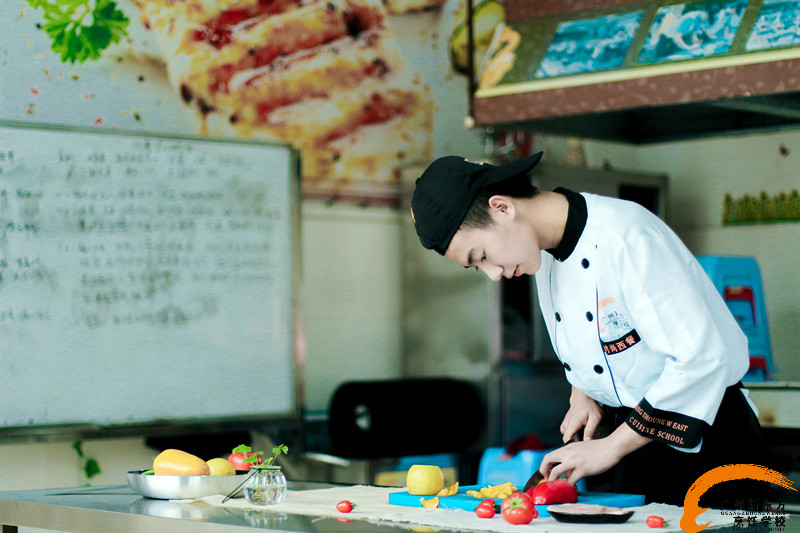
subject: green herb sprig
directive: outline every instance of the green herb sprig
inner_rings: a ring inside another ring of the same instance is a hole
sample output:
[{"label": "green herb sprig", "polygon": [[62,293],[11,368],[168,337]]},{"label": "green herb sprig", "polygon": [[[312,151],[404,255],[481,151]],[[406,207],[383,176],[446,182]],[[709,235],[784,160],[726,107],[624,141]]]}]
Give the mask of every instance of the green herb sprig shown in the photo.
[{"label": "green herb sprig", "polygon": [[253,449],[249,446],[243,444],[233,448],[232,453],[241,452],[244,457],[244,461],[251,464],[251,470],[247,477],[239,485],[223,498],[222,503],[226,502],[241,492],[240,489],[253,475],[261,469],[271,466],[281,453],[288,454],[288,447],[283,443],[272,448],[273,456],[264,461],[260,462],[259,457],[263,457],[264,452],[261,451],[250,454]]},{"label": "green herb sprig", "polygon": [[102,51],[128,35],[127,30],[130,20],[113,0],[26,0],[33,9],[41,9],[44,21],[38,26],[51,38],[51,49],[60,56],[62,62],[82,63],[88,60],[97,60],[101,55]]},{"label": "green herb sprig", "polygon": [[264,456],[265,451],[260,451],[250,454],[252,451],[252,447],[242,444],[232,450],[233,453],[242,452],[244,456],[244,462],[250,463],[253,468],[265,468],[272,465],[281,453],[288,454],[288,448],[285,444],[281,444],[274,447],[272,449],[273,456],[265,460],[260,459]]}]

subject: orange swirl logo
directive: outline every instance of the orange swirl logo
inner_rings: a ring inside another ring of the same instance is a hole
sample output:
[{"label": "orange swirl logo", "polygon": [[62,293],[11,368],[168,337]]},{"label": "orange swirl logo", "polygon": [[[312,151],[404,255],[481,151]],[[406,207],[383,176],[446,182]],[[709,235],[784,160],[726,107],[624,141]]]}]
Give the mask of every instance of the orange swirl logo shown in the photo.
[{"label": "orange swirl logo", "polygon": [[699,499],[711,487],[722,482],[740,479],[747,479],[770,482],[788,489],[798,491],[793,486],[793,482],[780,473],[760,465],[746,464],[733,464],[717,467],[707,472],[697,479],[687,492],[684,502],[684,513],[680,521],[680,528],[687,533],[698,533],[707,527],[712,523],[696,524],[696,518],[708,509],[699,507]]}]

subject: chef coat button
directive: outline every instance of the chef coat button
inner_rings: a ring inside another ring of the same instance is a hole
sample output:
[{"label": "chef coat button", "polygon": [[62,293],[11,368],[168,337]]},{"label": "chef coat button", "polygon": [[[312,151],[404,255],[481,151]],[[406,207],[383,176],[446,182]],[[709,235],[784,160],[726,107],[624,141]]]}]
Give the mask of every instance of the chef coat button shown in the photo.
[{"label": "chef coat button", "polygon": [[566,369],[564,370],[570,371],[571,369],[570,365],[564,361],[563,366]]},{"label": "chef coat button", "polygon": [[557,322],[559,322],[561,321],[561,317],[559,313],[557,311],[555,314],[555,318]]},{"label": "chef coat button", "polygon": [[593,367],[594,371],[598,374],[602,374],[603,373],[603,369],[602,366],[598,365],[596,365]]},{"label": "chef coat button", "polygon": [[588,269],[590,263],[588,259],[584,258],[581,263],[584,269]]},{"label": "chef coat button", "polygon": [[590,322],[593,320],[593,314],[591,312],[587,312],[586,315],[587,320]]}]

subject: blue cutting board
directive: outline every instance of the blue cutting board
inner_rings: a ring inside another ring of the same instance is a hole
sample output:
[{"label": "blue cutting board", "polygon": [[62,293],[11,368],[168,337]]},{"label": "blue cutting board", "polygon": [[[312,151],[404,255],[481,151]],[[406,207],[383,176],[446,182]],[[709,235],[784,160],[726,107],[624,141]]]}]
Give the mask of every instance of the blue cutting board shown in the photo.
[{"label": "blue cutting board", "polygon": [[[579,492],[578,497],[578,503],[603,505],[623,508],[641,506],[645,504],[644,495],[623,494],[600,492]],[[439,497],[439,508],[455,508],[473,511],[483,499],[466,494],[466,490],[478,490],[485,485],[460,486],[457,495],[443,497]],[[433,496],[410,495],[407,491],[389,493],[389,504],[416,507],[421,507],[420,498],[429,499]],[[550,516],[546,509],[549,505],[535,505],[540,517],[546,517]],[[502,499],[494,498],[498,504],[502,504]]]}]

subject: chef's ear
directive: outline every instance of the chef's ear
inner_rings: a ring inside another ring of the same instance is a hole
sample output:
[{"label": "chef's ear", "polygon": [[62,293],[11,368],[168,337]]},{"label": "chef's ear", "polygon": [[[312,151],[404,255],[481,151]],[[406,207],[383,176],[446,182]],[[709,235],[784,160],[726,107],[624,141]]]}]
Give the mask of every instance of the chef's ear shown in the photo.
[{"label": "chef's ear", "polygon": [[510,197],[502,195],[494,195],[489,198],[488,202],[491,210],[496,212],[498,215],[507,216],[513,219],[515,215],[515,205]]}]

